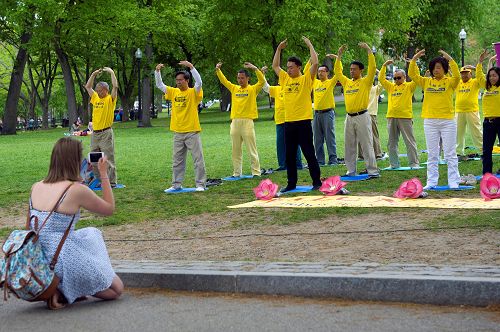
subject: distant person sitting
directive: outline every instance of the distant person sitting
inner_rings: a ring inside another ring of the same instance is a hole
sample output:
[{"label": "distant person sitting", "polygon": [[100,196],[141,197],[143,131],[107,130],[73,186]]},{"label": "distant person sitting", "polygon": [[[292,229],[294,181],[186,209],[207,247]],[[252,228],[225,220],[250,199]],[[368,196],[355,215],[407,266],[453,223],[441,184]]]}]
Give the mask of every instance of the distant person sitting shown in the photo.
[{"label": "distant person sitting", "polygon": [[75,135],[75,133],[80,131],[80,124],[78,120],[74,121],[70,127],[70,133],[73,135]]}]

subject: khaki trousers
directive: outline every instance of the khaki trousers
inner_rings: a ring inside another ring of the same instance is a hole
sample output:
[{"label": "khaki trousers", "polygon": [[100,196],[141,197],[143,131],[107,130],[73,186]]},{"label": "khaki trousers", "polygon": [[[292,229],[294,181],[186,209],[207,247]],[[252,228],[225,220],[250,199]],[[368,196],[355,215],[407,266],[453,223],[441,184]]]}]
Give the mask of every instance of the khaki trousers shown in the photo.
[{"label": "khaki trousers", "polygon": [[254,127],[254,123],[252,119],[238,118],[240,119],[233,119],[230,128],[230,134],[232,142],[232,152],[233,176],[242,176],[242,145],[245,144],[251,160],[251,167],[252,175],[260,176],[261,172],[259,158],[256,145],[256,140]]},{"label": "khaki trousers", "polygon": [[173,148],[173,164],[172,162],[173,175],[172,186],[175,188],[180,188],[185,176],[186,162],[187,151],[191,152],[194,165],[196,187],[201,187],[205,188],[206,176],[205,166],[201,140],[199,132],[189,132],[187,133],[174,133]]},{"label": "khaki trousers", "polygon": [[[371,124],[373,141],[373,148],[375,155],[376,158],[380,158],[383,156],[380,143],[379,133],[378,128],[377,115],[370,115],[371,120]],[[358,158],[362,159],[363,157],[363,150],[360,144],[358,144]]]},{"label": "khaki trousers", "polygon": [[464,112],[462,113],[456,113],[457,129],[457,154],[461,155],[465,155],[465,135],[466,129],[471,134],[472,138],[473,144],[478,150],[482,150],[482,144],[483,138],[482,127],[479,112]]},{"label": "khaki trousers", "polygon": [[[101,132],[94,132],[91,136],[91,152],[103,152],[106,157],[107,157],[109,166],[108,171],[108,175],[110,182],[110,184],[115,185],[117,184],[117,175],[115,163],[114,140],[114,134],[112,128]],[[94,173],[99,180],[101,176],[98,169],[97,163],[92,163]]]},{"label": "khaki trousers", "polygon": [[345,156],[345,162],[347,169],[347,174],[352,175],[356,174],[357,148],[358,142],[361,146],[363,151],[363,156],[368,174],[379,174],[374,151],[373,146],[372,128],[371,123],[371,118],[367,111],[363,114],[355,116],[346,115],[344,136]]},{"label": "khaki trousers", "polygon": [[399,136],[401,135],[406,146],[407,154],[410,167],[419,167],[419,161],[417,151],[417,146],[413,131],[413,120],[408,118],[387,118],[387,126],[389,139],[388,144],[389,159],[391,167],[396,168],[400,168],[400,163],[398,155],[398,148]]}]

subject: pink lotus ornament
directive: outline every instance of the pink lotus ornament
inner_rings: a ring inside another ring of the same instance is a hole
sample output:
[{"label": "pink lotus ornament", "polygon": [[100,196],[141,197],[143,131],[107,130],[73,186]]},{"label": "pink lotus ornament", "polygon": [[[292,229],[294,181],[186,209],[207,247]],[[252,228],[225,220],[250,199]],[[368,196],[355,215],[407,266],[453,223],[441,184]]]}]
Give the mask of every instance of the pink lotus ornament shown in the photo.
[{"label": "pink lotus ornament", "polygon": [[421,195],[423,191],[423,187],[422,184],[418,178],[413,178],[411,179],[403,182],[393,196],[397,198],[417,198]]},{"label": "pink lotus ornament", "polygon": [[265,179],[260,182],[260,183],[256,188],[252,188],[255,194],[257,199],[264,200],[271,200],[277,193],[279,188],[277,184],[273,183],[270,179]]},{"label": "pink lotus ornament", "polygon": [[500,179],[496,177],[490,173],[485,173],[487,174],[484,174],[482,179],[480,183],[480,193],[483,198],[487,201],[498,198],[500,198]]},{"label": "pink lotus ornament", "polygon": [[318,189],[323,193],[328,196],[332,196],[337,194],[346,184],[346,182],[341,181],[340,176],[336,175],[338,176],[334,176],[330,177],[323,181],[321,187]]}]

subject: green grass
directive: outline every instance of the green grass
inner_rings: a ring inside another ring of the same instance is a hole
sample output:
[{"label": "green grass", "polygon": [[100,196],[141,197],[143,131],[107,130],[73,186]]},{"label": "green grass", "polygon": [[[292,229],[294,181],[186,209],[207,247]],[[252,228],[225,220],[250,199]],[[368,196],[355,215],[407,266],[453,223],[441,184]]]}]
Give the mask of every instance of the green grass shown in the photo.
[{"label": "green grass", "polygon": [[[169,120],[162,112],[159,118],[152,120],[153,128],[136,128],[136,122],[115,123],[116,160],[119,182],[125,184],[127,188],[114,191],[116,200],[116,212],[112,217],[102,218],[89,214],[85,214],[80,226],[93,225],[100,226],[133,223],[148,220],[167,220],[180,217],[192,220],[203,220],[203,213],[227,213],[227,206],[247,202],[254,199],[252,188],[258,184],[260,179],[226,182],[203,193],[168,195],[162,191],[171,185],[172,133],[168,130]],[[27,203],[31,185],[46,175],[51,150],[56,140],[63,136],[65,129],[54,129],[45,131],[21,132],[12,136],[0,136],[1,155],[0,172],[3,180],[0,184],[0,207],[3,213],[21,214]],[[221,178],[232,174],[231,153],[231,143],[229,133],[229,114],[212,107],[201,112],[202,139],[208,178]],[[357,209],[325,208],[315,209],[247,210],[236,210],[233,227],[241,227],[255,223],[269,223],[286,224],[323,218],[330,214],[344,215],[363,214],[375,212],[384,213],[398,213],[398,209]],[[409,172],[382,172],[382,179],[349,183],[348,188],[353,194],[364,193],[377,193],[383,195],[392,195],[402,181],[417,176],[425,183],[426,169]],[[275,135],[275,125],[272,120],[273,110],[265,109],[260,111],[258,120],[255,124],[258,150],[262,168],[276,168]],[[345,110],[343,104],[338,104],[336,114],[336,126],[337,148],[339,156],[343,156],[344,144],[343,133]],[[420,116],[421,103],[415,103],[415,132],[419,151],[425,148],[422,120]],[[382,145],[386,151],[387,135],[385,115],[388,104],[382,103],[379,108],[378,119]],[[478,188],[472,191],[432,193],[432,197],[479,197]],[[481,174],[481,161],[460,163],[460,171],[464,174]],[[321,168],[323,177],[345,174],[346,170],[344,166]],[[191,157],[188,156],[185,187],[195,186]],[[268,176],[282,186],[286,185],[286,172],[280,172]],[[299,184],[310,184],[311,180],[306,169],[299,172]],[[244,149],[244,174],[250,174],[250,165],[247,154]],[[446,184],[446,167],[442,165],[440,169],[440,183]],[[89,151],[90,137],[80,137],[85,149],[84,154]],[[379,168],[389,167],[388,161],[380,161]],[[478,215],[493,216],[496,212],[482,212]],[[426,161],[426,154],[420,154],[421,161]],[[402,158],[402,166],[407,166],[407,159]],[[490,224],[496,227],[499,223],[492,220]],[[406,152],[401,141],[401,154]],[[365,167],[363,163],[358,163],[359,170]],[[497,156],[494,160],[497,166],[500,160]],[[8,230],[0,229],[0,236]]]}]

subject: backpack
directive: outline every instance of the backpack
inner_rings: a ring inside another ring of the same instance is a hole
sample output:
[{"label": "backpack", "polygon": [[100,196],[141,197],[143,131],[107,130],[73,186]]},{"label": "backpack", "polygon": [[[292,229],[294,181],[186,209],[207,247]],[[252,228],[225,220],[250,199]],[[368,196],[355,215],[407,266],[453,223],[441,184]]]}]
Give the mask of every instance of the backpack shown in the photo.
[{"label": "backpack", "polygon": [[[29,214],[26,223],[26,230],[14,230],[9,236],[2,248],[5,256],[0,265],[0,286],[3,285],[4,293],[4,300],[7,300],[7,296],[8,290],[17,297],[30,302],[48,300],[55,292],[59,283],[59,279],[55,274],[54,270],[59,254],[72,226],[74,219],[74,215],[72,220],[61,239],[53,258],[49,265],[39,240],[38,242],[40,232],[49,218],[61,203],[65,195],[72,184],[72,182],[64,191],[54,207],[44,220],[40,227],[38,227],[38,218]],[[30,228],[30,222],[34,218],[34,230]]]}]

